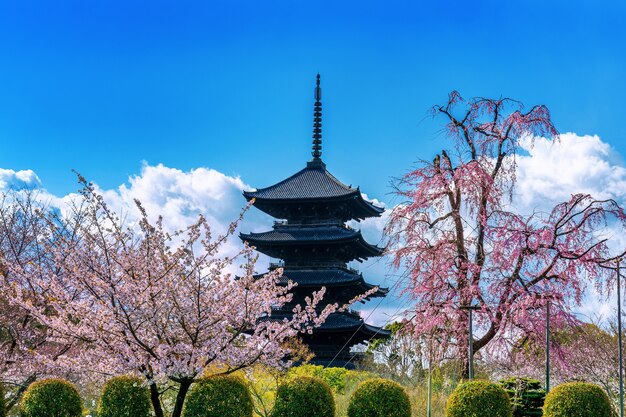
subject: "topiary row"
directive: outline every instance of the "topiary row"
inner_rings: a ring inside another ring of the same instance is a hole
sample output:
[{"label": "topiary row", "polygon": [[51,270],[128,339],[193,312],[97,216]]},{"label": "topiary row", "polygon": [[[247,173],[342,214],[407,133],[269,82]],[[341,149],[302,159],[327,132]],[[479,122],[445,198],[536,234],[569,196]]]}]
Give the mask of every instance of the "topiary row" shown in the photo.
[{"label": "topiary row", "polygon": [[[238,378],[229,376],[203,378],[194,384],[187,398],[183,414],[184,417],[253,417],[253,401],[245,382]],[[288,380],[279,387],[274,408],[270,417],[335,417],[335,404],[331,389],[327,383],[321,379],[309,377],[296,377]],[[82,413],[82,404],[80,396],[75,386],[66,381],[58,379],[43,379],[30,385],[24,395],[20,404],[20,417],[80,417]],[[361,383],[351,397],[348,412],[348,417],[411,417],[411,408],[409,398],[402,387],[394,382],[381,379],[372,379]],[[151,415],[150,394],[142,379],[129,376],[112,378],[104,387],[98,406],[98,417],[147,417]],[[4,417],[3,396],[0,391],[0,417]]]},{"label": "topiary row", "polygon": [[[445,417],[513,417],[513,409],[516,405],[521,412],[515,416],[571,417],[612,417],[613,413],[609,398],[603,389],[596,385],[582,382],[573,382],[560,385],[553,389],[546,397],[542,408],[536,409],[537,404],[544,399],[538,381],[528,380],[524,381],[516,380],[507,380],[498,385],[490,382],[477,380],[464,383],[458,386],[448,400]],[[514,395],[510,398],[503,386],[508,388],[509,392]],[[531,393],[525,397],[523,393]]]}]

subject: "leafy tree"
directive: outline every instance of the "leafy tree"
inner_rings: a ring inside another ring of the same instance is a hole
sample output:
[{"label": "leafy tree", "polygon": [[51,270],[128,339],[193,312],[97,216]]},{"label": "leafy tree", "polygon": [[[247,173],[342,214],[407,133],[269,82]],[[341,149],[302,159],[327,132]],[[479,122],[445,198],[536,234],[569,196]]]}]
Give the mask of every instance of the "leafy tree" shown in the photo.
[{"label": "leafy tree", "polygon": [[370,369],[383,377],[388,378],[407,385],[414,384],[424,377],[423,361],[424,357],[423,352],[424,348],[418,339],[417,341],[411,333],[406,331],[406,325],[402,322],[393,322],[384,327],[392,332],[389,338],[377,339],[369,343],[366,355],[366,359],[360,365],[366,369]]}]

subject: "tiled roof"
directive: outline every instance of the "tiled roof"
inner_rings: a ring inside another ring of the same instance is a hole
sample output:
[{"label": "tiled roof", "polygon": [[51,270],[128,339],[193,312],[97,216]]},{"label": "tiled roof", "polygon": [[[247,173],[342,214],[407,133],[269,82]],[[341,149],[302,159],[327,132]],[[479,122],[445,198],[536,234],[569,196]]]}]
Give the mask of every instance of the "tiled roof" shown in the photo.
[{"label": "tiled roof", "polygon": [[353,230],[338,226],[302,227],[296,227],[290,226],[288,227],[277,227],[270,231],[257,233],[241,234],[242,240],[269,242],[301,242],[303,243],[321,241],[332,241],[349,240],[362,237],[359,230]]},{"label": "tiled roof", "polygon": [[[382,328],[364,323],[362,318],[353,314],[342,312],[337,312],[329,315],[325,322],[316,331],[323,330],[327,331],[350,330],[355,331],[358,329],[359,332],[368,336],[369,337],[386,337],[390,335],[390,331]],[[272,319],[281,319],[284,317],[290,317],[289,313],[278,311],[272,313]]]},{"label": "tiled roof", "polygon": [[[290,280],[297,283],[301,286],[328,286],[333,285],[337,286],[348,285],[354,285],[358,288],[361,287],[368,290],[376,286],[366,282],[361,274],[342,269],[304,269],[300,270],[285,270],[280,279],[281,283],[285,284]],[[388,293],[388,288],[381,288],[371,297],[383,296]]]},{"label": "tiled roof", "polygon": [[351,195],[360,194],[358,188],[353,188],[344,184],[327,171],[324,166],[307,166],[307,167],[288,178],[272,186],[254,191],[245,191],[244,194],[248,199],[254,198],[283,200],[302,199],[313,199],[339,197]]},{"label": "tiled roof", "polygon": [[358,283],[363,281],[363,278],[360,274],[347,271],[343,269],[311,269],[309,270],[285,270],[281,278],[281,281],[285,281],[290,280],[298,283],[302,285],[322,285],[333,284],[337,285]]}]

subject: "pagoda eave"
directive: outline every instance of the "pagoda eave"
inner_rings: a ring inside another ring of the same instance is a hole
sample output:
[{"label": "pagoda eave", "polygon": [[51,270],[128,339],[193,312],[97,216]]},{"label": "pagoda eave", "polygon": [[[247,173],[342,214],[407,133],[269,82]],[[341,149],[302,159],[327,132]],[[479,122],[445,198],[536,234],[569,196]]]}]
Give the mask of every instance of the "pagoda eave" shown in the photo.
[{"label": "pagoda eave", "polygon": [[344,195],[324,198],[304,198],[278,199],[264,198],[259,196],[253,191],[244,191],[243,194],[248,201],[254,200],[254,206],[260,210],[276,218],[285,218],[293,216],[292,212],[307,206],[318,207],[338,206],[345,205],[348,211],[346,212],[345,219],[353,219],[362,220],[373,217],[380,217],[384,211],[384,208],[377,206],[363,198],[360,191],[356,188],[352,193]]}]

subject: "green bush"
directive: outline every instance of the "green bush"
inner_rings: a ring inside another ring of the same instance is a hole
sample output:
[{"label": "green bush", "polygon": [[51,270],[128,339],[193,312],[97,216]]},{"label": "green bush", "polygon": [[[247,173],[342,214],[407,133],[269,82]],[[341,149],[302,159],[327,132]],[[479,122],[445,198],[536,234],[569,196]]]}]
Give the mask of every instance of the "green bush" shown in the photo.
[{"label": "green bush", "polygon": [[510,398],[513,414],[514,417],[541,417],[543,414],[542,409],[546,395],[545,391],[541,386],[540,381],[526,378],[520,378],[514,377],[499,381],[499,383],[506,391]]},{"label": "green bush", "polygon": [[302,376],[288,380],[278,388],[274,407],[271,414],[272,417],[335,417],[335,405],[332,392],[328,384],[320,379]]},{"label": "green bush", "polygon": [[82,407],[80,395],[74,386],[66,381],[58,379],[45,379],[32,383],[25,392],[20,403],[20,417],[81,417],[82,413]]},{"label": "green bush", "polygon": [[572,382],[559,385],[552,390],[546,397],[544,407],[544,417],[612,417],[612,408],[608,397],[604,390],[598,386],[593,384],[581,382]]},{"label": "green bush", "polygon": [[348,408],[348,417],[411,417],[411,404],[408,396],[402,387],[395,382],[383,379],[371,379],[360,384],[352,396]]},{"label": "green bush", "polygon": [[104,387],[98,406],[98,417],[148,417],[151,413],[151,403],[149,391],[141,378],[129,376],[121,376],[110,379]]},{"label": "green bush", "polygon": [[291,368],[288,373],[288,378],[303,376],[318,378],[326,382],[334,393],[343,394],[349,386],[353,379],[367,379],[373,377],[367,375],[363,372],[356,371],[338,367],[324,368],[324,366],[307,364]]},{"label": "green bush", "polygon": [[245,383],[239,378],[231,376],[215,376],[206,378],[194,383],[186,401],[183,414],[184,417],[252,417],[253,413],[253,404],[251,395]]},{"label": "green bush", "polygon": [[512,412],[509,397],[505,390],[500,386],[494,383],[487,381],[476,380],[463,383],[457,387],[448,400],[446,411],[446,417],[512,417]]}]

